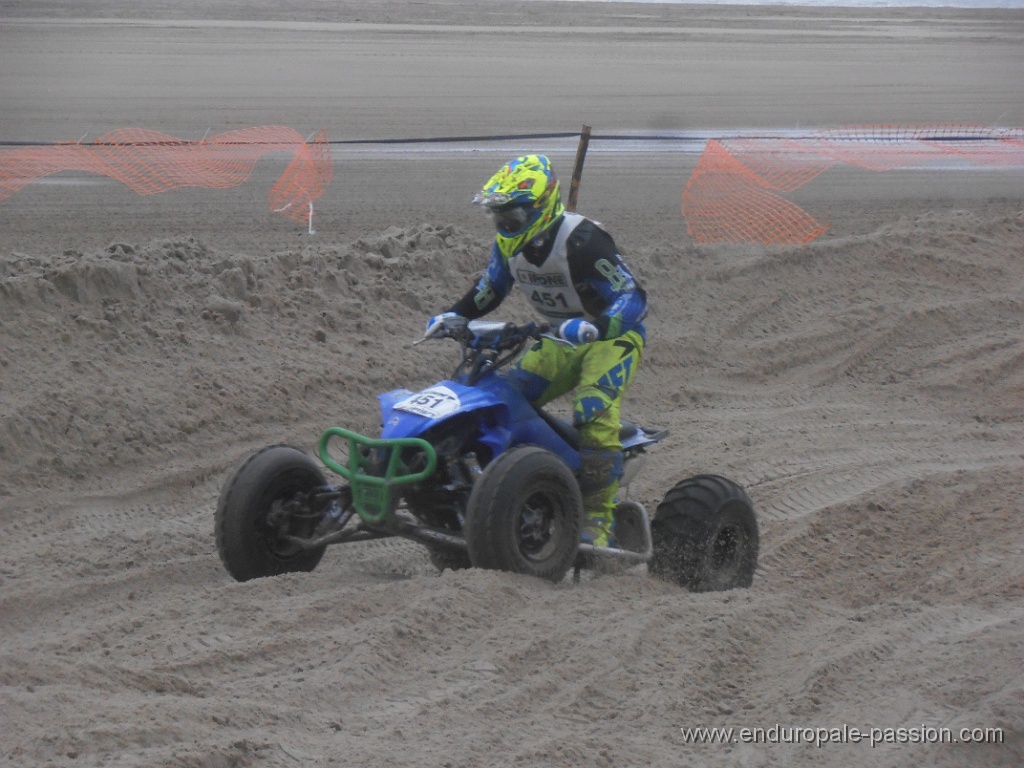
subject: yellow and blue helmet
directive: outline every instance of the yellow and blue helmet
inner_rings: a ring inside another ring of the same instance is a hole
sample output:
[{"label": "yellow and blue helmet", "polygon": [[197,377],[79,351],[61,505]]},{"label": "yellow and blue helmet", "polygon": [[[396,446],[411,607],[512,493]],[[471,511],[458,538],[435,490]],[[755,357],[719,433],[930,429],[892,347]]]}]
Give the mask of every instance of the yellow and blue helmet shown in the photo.
[{"label": "yellow and blue helmet", "polygon": [[497,231],[497,243],[504,256],[509,259],[526,244],[552,225],[565,211],[561,198],[559,183],[546,155],[528,155],[510,161],[485,183],[484,187],[473,199],[473,203],[481,205],[491,214]]}]

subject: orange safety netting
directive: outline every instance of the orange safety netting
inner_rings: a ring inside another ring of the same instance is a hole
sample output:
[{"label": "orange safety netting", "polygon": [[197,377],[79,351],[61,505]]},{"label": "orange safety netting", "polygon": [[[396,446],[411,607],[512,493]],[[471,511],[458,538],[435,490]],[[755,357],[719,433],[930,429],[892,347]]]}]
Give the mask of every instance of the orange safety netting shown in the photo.
[{"label": "orange safety netting", "polygon": [[789,245],[810,242],[828,228],[780,193],[793,192],[834,166],[845,164],[875,171],[910,169],[1024,168],[1024,130],[951,125],[947,126],[865,126],[822,131],[800,137],[744,138],[709,140],[682,194],[682,210],[690,236],[698,243],[731,242],[753,242],[768,245]]},{"label": "orange safety netting", "polygon": [[310,143],[293,129],[280,126],[263,126],[220,133],[197,142],[188,141],[148,129],[130,128],[111,131],[90,143],[72,143],[26,147],[0,151],[0,202],[36,179],[59,172],[78,171],[100,174],[120,181],[139,194],[148,195],[182,187],[225,188],[240,185],[249,179],[258,160],[267,153],[287,153],[292,155],[292,161],[267,195],[268,208],[297,220],[305,220],[310,214],[312,201],[322,195],[331,180],[332,170],[326,133],[322,129]]}]

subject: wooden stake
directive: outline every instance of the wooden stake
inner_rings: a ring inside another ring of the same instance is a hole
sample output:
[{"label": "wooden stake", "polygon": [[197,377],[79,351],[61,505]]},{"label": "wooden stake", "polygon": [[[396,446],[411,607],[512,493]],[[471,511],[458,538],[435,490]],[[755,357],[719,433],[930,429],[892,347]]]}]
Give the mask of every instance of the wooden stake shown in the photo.
[{"label": "wooden stake", "polygon": [[591,128],[587,125],[583,125],[578,146],[572,178],[568,197],[567,210],[571,211],[575,211],[578,197],[579,186],[585,157],[589,143]]}]

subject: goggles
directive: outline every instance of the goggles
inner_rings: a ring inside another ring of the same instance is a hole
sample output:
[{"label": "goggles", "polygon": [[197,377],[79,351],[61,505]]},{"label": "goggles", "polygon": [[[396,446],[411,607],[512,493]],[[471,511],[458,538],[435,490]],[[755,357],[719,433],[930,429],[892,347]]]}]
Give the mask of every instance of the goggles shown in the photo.
[{"label": "goggles", "polygon": [[523,231],[533,218],[536,211],[530,207],[520,205],[502,208],[487,208],[489,213],[498,232],[504,236],[513,236]]}]

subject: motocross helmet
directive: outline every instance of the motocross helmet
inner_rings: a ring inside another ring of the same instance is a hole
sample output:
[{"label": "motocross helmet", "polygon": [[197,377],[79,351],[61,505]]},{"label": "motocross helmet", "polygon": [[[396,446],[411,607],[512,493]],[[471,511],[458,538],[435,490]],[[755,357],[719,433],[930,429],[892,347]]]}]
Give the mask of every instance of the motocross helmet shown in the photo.
[{"label": "motocross helmet", "polygon": [[510,258],[552,225],[566,211],[561,200],[559,183],[545,155],[527,155],[509,162],[487,181],[481,191],[474,196],[473,203],[483,206],[492,217],[497,233],[497,244],[505,258]]}]

